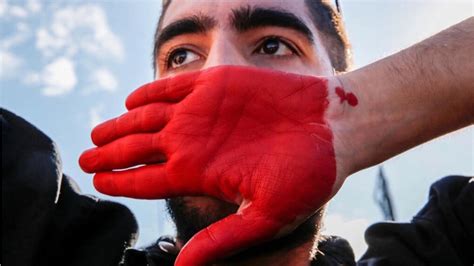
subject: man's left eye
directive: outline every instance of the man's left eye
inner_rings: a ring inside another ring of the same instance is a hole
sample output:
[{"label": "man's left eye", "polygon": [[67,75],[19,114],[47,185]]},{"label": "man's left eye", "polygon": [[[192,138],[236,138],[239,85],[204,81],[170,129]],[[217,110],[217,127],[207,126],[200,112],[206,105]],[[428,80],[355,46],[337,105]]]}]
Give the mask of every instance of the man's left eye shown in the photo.
[{"label": "man's left eye", "polygon": [[295,54],[295,52],[293,48],[285,42],[277,38],[269,38],[265,40],[264,40],[262,44],[256,49],[256,53],[261,54],[271,55],[278,56],[285,56]]}]

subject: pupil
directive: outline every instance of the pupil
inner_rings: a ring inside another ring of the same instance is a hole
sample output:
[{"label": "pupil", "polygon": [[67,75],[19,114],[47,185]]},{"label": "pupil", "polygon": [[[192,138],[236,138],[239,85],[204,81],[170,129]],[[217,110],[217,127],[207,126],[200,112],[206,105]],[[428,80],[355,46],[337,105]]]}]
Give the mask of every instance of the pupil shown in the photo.
[{"label": "pupil", "polygon": [[277,52],[279,48],[279,42],[275,40],[269,40],[267,41],[266,41],[263,47],[263,49],[264,53],[271,54],[273,54]]},{"label": "pupil", "polygon": [[186,51],[178,51],[175,55],[173,59],[173,63],[177,64],[178,65],[182,64],[186,59],[187,53],[186,55]]}]

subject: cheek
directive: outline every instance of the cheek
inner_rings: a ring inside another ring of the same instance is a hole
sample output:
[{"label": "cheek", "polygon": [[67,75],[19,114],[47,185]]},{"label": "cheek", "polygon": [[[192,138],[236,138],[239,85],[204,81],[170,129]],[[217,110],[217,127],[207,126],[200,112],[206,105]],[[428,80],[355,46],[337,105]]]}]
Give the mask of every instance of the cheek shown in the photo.
[{"label": "cheek", "polygon": [[302,75],[313,76],[332,76],[333,74],[331,66],[326,64],[322,64],[317,60],[305,60],[305,61],[298,59],[293,60],[283,60],[263,61],[263,60],[255,65],[260,68],[266,68],[280,71],[293,73]]},{"label": "cheek", "polygon": [[270,69],[285,72],[287,72],[299,74],[304,74],[304,72],[309,72],[308,66],[307,66],[299,59],[292,59],[288,60],[282,59],[265,59],[259,58],[261,59],[252,60],[252,65],[259,68]]},{"label": "cheek", "polygon": [[315,60],[315,61],[304,63],[300,70],[299,74],[311,76],[333,76],[334,74],[332,66],[329,62],[322,62],[318,60]]}]

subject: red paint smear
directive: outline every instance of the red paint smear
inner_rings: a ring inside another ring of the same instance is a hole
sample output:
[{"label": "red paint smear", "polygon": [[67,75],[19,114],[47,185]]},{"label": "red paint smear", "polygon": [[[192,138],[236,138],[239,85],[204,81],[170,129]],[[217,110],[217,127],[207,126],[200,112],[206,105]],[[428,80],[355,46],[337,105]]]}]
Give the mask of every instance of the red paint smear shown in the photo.
[{"label": "red paint smear", "polygon": [[343,88],[340,87],[336,87],[335,90],[336,93],[340,99],[340,103],[342,103],[345,101],[347,101],[350,106],[355,106],[358,104],[358,100],[356,96],[352,93],[351,92],[347,93],[345,92]]}]

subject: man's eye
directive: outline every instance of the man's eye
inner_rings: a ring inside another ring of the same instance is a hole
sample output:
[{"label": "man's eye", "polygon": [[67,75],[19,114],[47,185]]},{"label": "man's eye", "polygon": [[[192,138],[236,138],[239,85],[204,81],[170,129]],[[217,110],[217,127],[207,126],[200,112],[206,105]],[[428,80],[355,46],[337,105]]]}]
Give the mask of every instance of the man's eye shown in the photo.
[{"label": "man's eye", "polygon": [[280,56],[285,56],[295,54],[295,52],[293,48],[281,40],[277,38],[268,38],[258,47],[256,51],[258,54],[262,54]]},{"label": "man's eye", "polygon": [[199,59],[201,59],[199,55],[189,50],[185,49],[178,49],[174,51],[169,55],[167,62],[169,68],[177,68],[190,63]]}]

